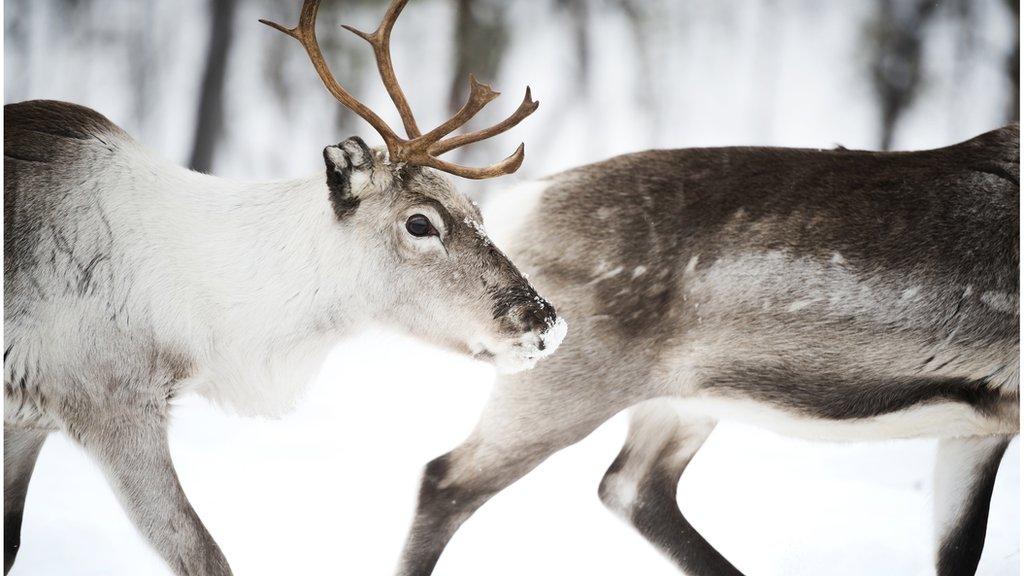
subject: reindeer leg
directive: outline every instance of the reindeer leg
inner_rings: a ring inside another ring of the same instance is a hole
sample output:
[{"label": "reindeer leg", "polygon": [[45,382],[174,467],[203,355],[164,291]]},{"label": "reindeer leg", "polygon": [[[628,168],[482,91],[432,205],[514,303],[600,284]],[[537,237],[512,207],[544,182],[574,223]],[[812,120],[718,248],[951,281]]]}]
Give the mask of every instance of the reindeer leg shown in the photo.
[{"label": "reindeer leg", "polygon": [[714,421],[694,419],[682,419],[673,407],[663,400],[651,400],[632,409],[629,435],[620,453],[606,473],[600,485],[599,496],[607,507],[625,518],[649,541],[674,561],[689,576],[742,575],[739,571],[704,539],[685,518],[678,507],[676,496],[678,482],[684,470],[714,428]]},{"label": "reindeer leg", "polygon": [[100,466],[131,520],[178,576],[229,576],[231,571],[221,551],[194,511],[182,489],[171,460],[166,433],[166,420],[162,410],[133,410],[129,413],[120,411],[107,417],[82,418],[68,429]]},{"label": "reindeer leg", "polygon": [[465,442],[452,451],[430,462],[423,475],[415,518],[404,548],[398,571],[401,576],[426,576],[431,574],[443,550],[458,528],[487,500],[532,470],[553,453],[582,439],[608,418],[631,403],[617,404],[615,400],[592,398],[579,393],[579,387],[589,384],[568,376],[569,371],[564,369],[567,358],[554,358],[528,372],[500,379],[475,429]]},{"label": "reindeer leg", "polygon": [[5,426],[4,435],[4,575],[10,571],[20,547],[20,537],[24,507],[28,487],[38,455],[47,435],[45,430],[12,428]]},{"label": "reindeer leg", "polygon": [[990,501],[999,464],[1011,438],[1004,436],[941,439],[939,445],[936,467],[935,500],[936,530],[939,544],[936,562],[938,576],[969,576],[975,574],[983,549],[986,532]]}]

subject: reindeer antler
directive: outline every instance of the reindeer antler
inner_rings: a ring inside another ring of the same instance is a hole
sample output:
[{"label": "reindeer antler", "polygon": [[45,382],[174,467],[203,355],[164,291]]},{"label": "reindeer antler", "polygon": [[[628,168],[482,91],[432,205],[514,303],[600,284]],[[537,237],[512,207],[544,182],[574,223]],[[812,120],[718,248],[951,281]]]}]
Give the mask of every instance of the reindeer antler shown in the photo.
[{"label": "reindeer antler", "polygon": [[320,0],[304,0],[298,25],[292,29],[263,19],[259,21],[296,39],[303,45],[315,69],[327,88],[336,99],[368,122],[383,137],[391,161],[429,167],[465,178],[482,179],[514,173],[520,166],[524,158],[524,145],[520,144],[512,155],[498,163],[482,168],[467,167],[440,160],[437,156],[460,147],[492,137],[512,128],[537,109],[539,102],[533,100],[528,86],[522,104],[508,118],[488,128],[448,138],[445,137],[465,124],[499,94],[469,75],[470,91],[466,104],[450,119],[422,135],[395,74],[390,53],[390,37],[392,28],[408,0],[392,0],[382,21],[373,33],[363,32],[347,25],[343,26],[371,44],[381,78],[402,119],[408,138],[402,139],[372,110],[357,99],[336,81],[324,59],[315,35],[315,23]]}]

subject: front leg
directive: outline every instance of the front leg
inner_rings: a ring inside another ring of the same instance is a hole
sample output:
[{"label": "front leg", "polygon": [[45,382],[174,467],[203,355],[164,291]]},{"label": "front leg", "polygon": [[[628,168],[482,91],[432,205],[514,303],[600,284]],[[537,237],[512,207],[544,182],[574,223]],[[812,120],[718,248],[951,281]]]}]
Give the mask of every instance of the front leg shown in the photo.
[{"label": "front leg", "polygon": [[99,417],[83,418],[69,430],[100,466],[129,517],[142,534],[164,559],[177,576],[228,576],[231,571],[221,551],[194,511],[182,489],[171,460],[166,433],[166,415],[162,409],[133,409],[130,413],[122,412]]},{"label": "front leg", "polygon": [[[570,336],[558,354],[531,370],[500,377],[475,429],[459,447],[428,464],[423,475],[415,517],[405,545],[397,572],[398,576],[429,576],[450,539],[464,522],[486,501],[532,470],[552,454],[579,441],[614,414],[641,399],[631,393],[619,393],[616,384],[622,376],[589,363],[592,340],[578,337],[584,331],[577,327],[575,336]],[[578,342],[589,343],[587,348],[579,346]],[[637,387],[637,396],[644,391]]]},{"label": "front leg", "polygon": [[[416,513],[405,544],[397,573],[401,576],[430,576],[446,545],[458,529],[482,504],[533,469],[553,453],[582,439],[614,412],[594,412],[581,419],[566,417],[560,420],[532,420],[529,410],[517,411],[514,403],[505,404],[493,398],[471,437],[452,451],[430,462],[423,473]],[[516,430],[516,425],[523,422],[530,424]]]}]

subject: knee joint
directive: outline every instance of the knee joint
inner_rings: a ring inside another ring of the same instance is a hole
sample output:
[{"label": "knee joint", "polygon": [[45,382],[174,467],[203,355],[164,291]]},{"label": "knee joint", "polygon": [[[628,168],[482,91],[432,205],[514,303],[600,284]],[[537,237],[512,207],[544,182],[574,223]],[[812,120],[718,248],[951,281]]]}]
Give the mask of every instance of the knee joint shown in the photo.
[{"label": "knee joint", "polygon": [[449,454],[438,458],[427,464],[423,473],[419,496],[419,510],[424,511],[441,511],[452,512],[461,510],[465,508],[475,508],[480,500],[489,495],[488,491],[478,486],[473,482],[453,476]]},{"label": "knee joint", "polygon": [[600,483],[598,493],[600,499],[606,507],[617,514],[627,518],[631,516],[637,499],[639,486],[635,479],[629,477],[620,470],[616,469],[609,469]]}]

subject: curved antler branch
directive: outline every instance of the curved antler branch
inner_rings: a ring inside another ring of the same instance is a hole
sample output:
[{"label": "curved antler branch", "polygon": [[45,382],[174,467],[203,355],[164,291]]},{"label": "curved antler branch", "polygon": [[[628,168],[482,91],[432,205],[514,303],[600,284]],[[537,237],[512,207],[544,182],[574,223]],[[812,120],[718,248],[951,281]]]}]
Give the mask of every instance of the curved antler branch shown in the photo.
[{"label": "curved antler branch", "polygon": [[478,168],[468,167],[444,161],[432,156],[427,156],[421,164],[452,174],[469,179],[485,179],[514,173],[520,168],[525,156],[525,145],[521,143],[513,154],[498,163],[485,167]]},{"label": "curved antler branch", "polygon": [[413,139],[421,135],[413,114],[395,73],[390,52],[390,37],[393,26],[409,0],[397,0],[391,3],[382,21],[378,27],[372,34],[361,31],[349,25],[341,26],[370,43],[374,52],[380,76],[387,91],[399,112],[408,138]]},{"label": "curved antler branch", "polygon": [[525,97],[519,107],[506,119],[490,127],[439,141],[431,145],[427,150],[431,155],[437,156],[460,147],[486,139],[502,133],[510,129],[537,110],[540,102],[532,100],[531,91],[527,86]]},{"label": "curved antler branch", "polygon": [[448,120],[421,137],[412,142],[423,146],[427,148],[466,123],[491,101],[501,94],[493,90],[488,85],[478,82],[474,75],[470,73],[469,77],[470,93],[467,101],[459,111]]}]

